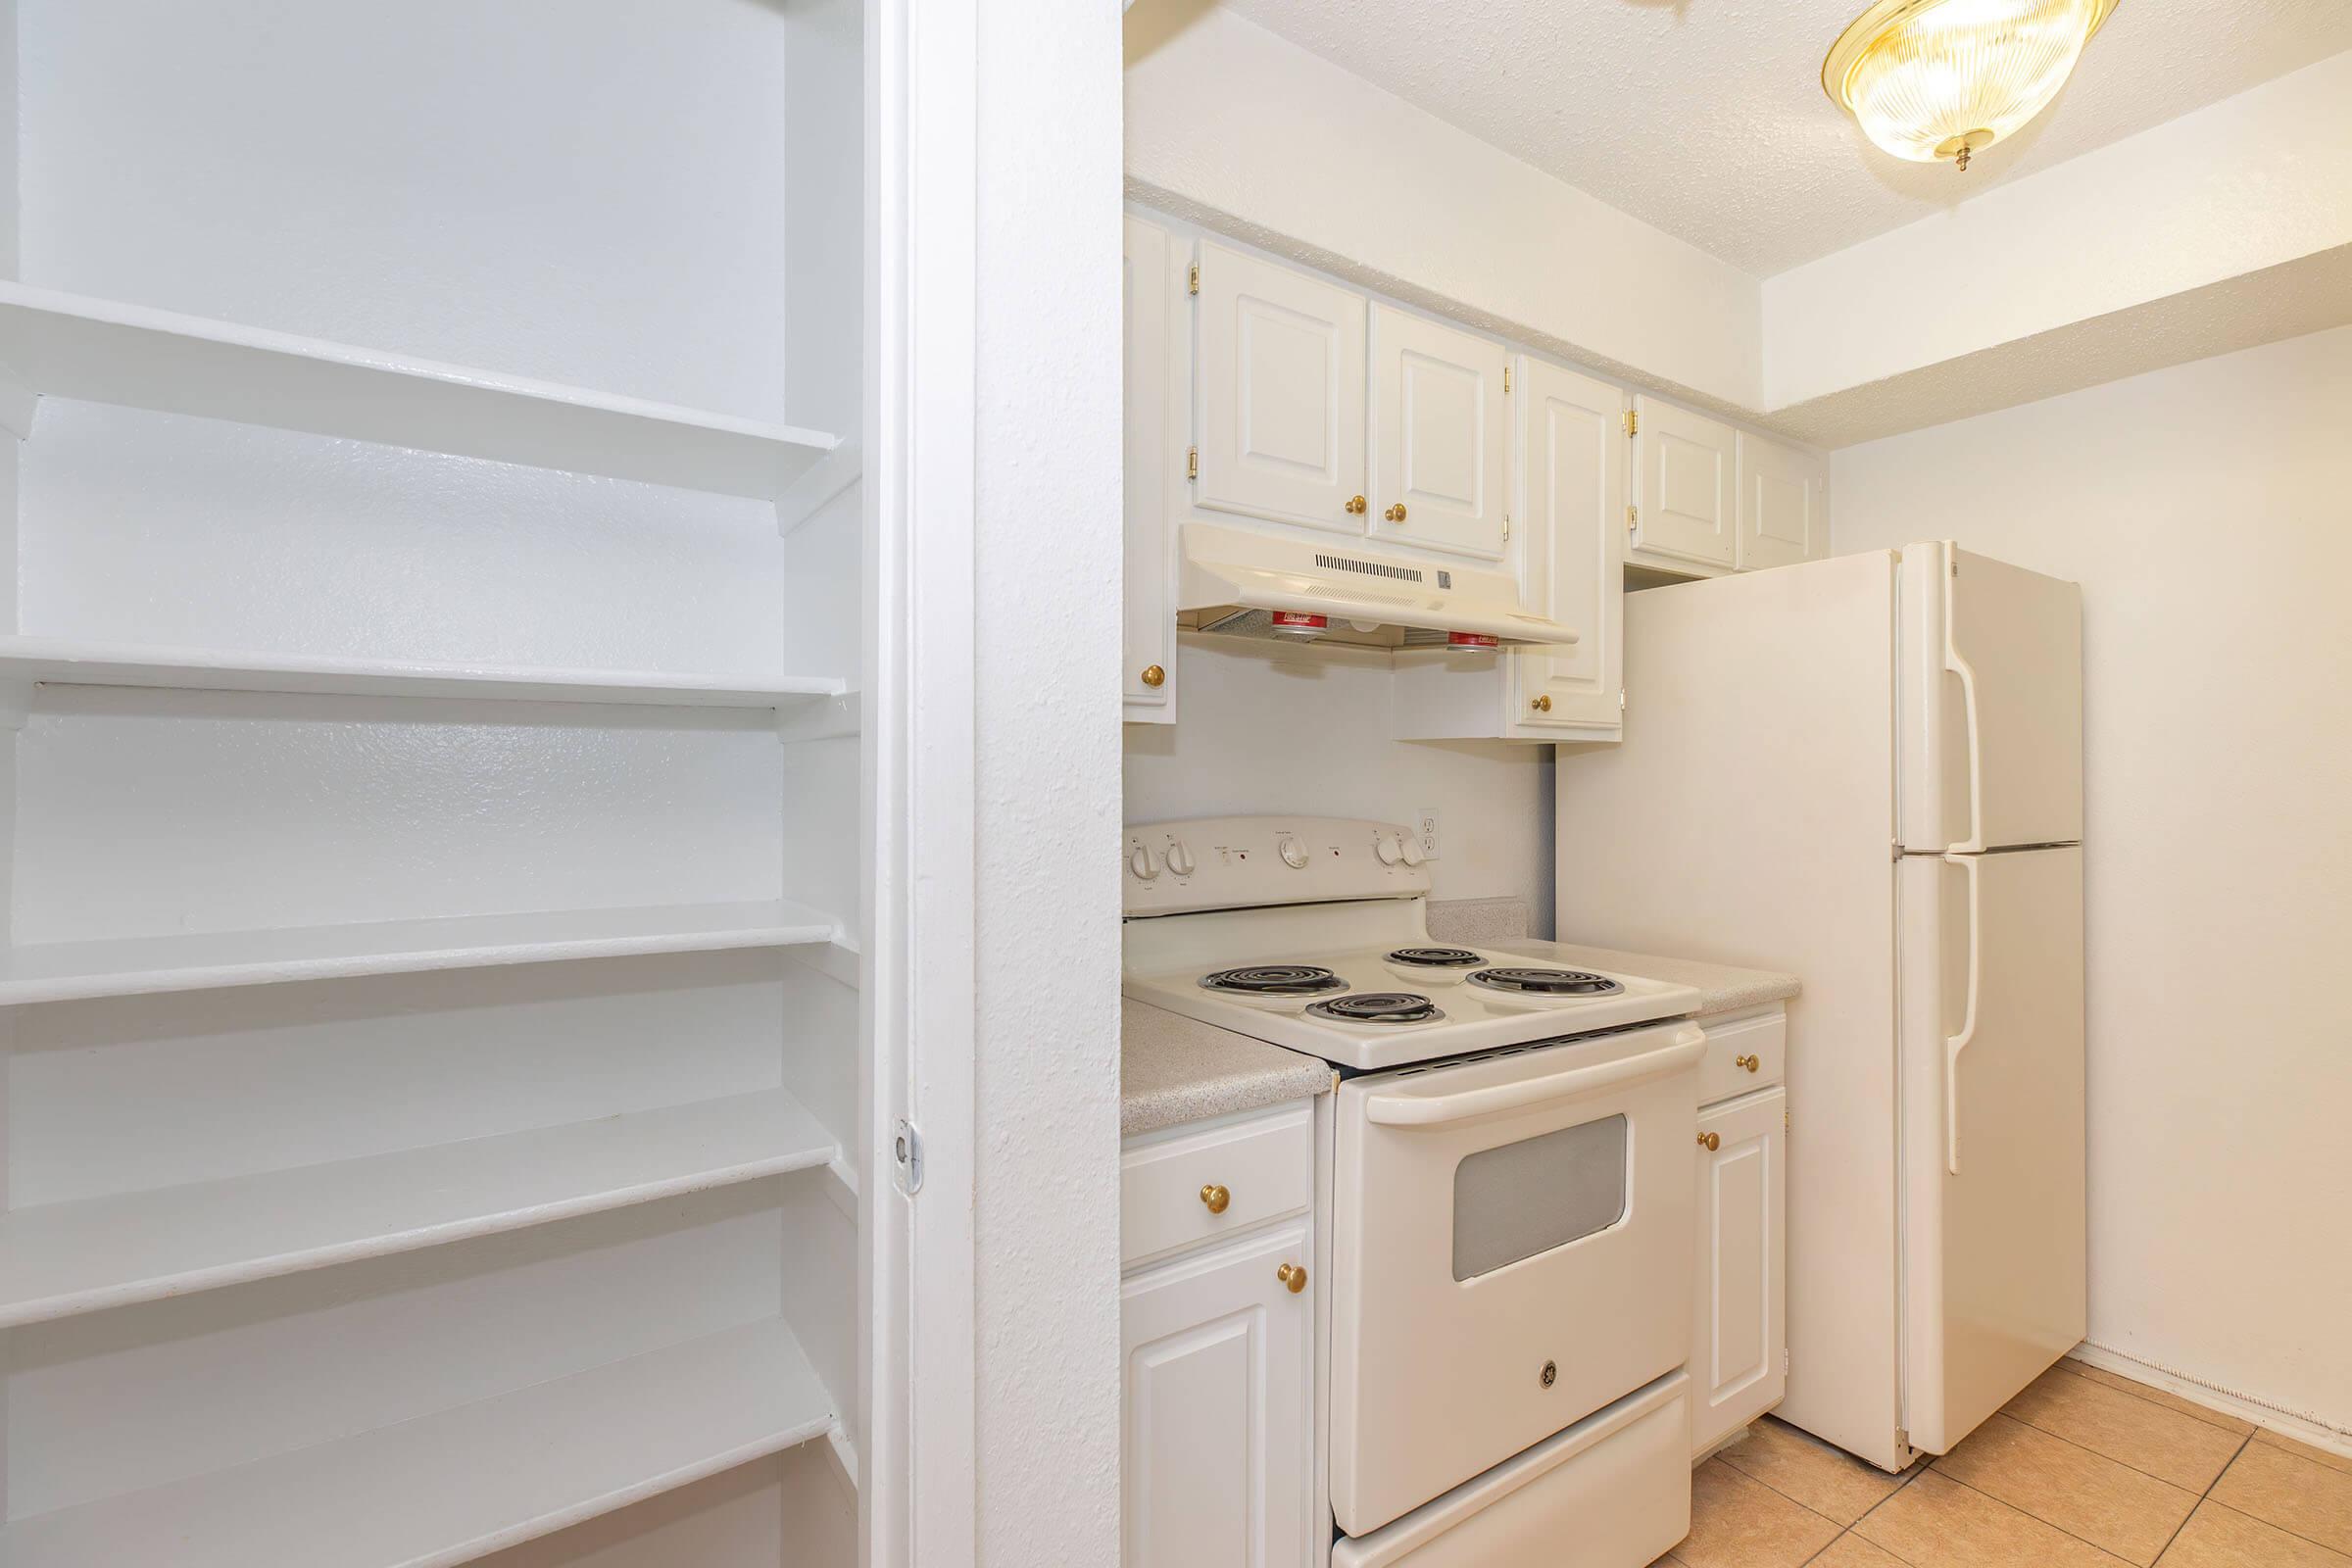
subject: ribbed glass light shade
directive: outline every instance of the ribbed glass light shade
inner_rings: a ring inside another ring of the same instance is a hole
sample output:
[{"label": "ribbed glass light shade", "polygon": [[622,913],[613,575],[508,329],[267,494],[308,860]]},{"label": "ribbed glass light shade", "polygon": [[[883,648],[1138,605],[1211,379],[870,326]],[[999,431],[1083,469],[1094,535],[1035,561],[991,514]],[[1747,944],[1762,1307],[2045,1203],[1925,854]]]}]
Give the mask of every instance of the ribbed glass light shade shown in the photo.
[{"label": "ribbed glass light shade", "polygon": [[1882,1],[1842,35],[1824,68],[1824,84],[1881,149],[1911,161],[1957,160],[2008,136],[2039,113],[2063,86],[2088,39],[2117,0],[1933,0]]}]

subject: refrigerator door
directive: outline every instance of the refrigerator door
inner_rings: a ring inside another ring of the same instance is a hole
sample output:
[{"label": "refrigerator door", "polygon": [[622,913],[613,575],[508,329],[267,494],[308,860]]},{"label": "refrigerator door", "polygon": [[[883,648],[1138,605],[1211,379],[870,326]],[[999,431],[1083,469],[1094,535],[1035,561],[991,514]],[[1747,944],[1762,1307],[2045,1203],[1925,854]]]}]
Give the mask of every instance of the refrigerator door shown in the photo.
[{"label": "refrigerator door", "polygon": [[1916,854],[2078,842],[2082,836],[2081,587],[1938,543],[1906,546],[1902,553],[1902,679],[1899,791],[1903,847]]},{"label": "refrigerator door", "polygon": [[1905,857],[1900,868],[1904,1374],[1902,1411],[1914,1447],[1943,1453],[2081,1341],[2086,1329],[2085,1162],[2082,850],[2065,847],[1972,856]]}]

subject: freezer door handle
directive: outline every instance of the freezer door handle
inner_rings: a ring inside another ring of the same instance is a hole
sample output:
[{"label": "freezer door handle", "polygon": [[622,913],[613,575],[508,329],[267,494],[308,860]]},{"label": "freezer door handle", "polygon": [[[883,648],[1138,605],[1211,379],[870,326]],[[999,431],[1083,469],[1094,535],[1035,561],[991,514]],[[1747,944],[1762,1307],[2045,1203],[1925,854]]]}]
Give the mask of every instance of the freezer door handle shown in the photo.
[{"label": "freezer door handle", "polygon": [[1948,846],[1948,853],[1982,853],[1984,849],[1982,793],[1982,748],[1976,674],[1972,663],[1961,654],[1956,641],[1956,576],[1947,561],[1944,576],[1944,668],[1960,679],[1967,737],[1969,793],[1969,835],[1964,841]]},{"label": "freezer door handle", "polygon": [[1543,1103],[1578,1098],[1607,1088],[1668,1075],[1694,1065],[1705,1053],[1705,1035],[1695,1027],[1679,1030],[1671,1047],[1610,1062],[1443,1095],[1375,1092],[1364,1100],[1365,1119],[1374,1124],[1404,1127],[1442,1126]]},{"label": "freezer door handle", "polygon": [[1968,889],[1968,961],[1964,1011],[1961,1030],[1945,1040],[1945,1099],[1948,1173],[1959,1176],[1959,1091],[1958,1068],[1960,1056],[1973,1040],[1978,1018],[1982,949],[1980,915],[1979,857],[1947,852],[1941,858],[1965,870]]}]

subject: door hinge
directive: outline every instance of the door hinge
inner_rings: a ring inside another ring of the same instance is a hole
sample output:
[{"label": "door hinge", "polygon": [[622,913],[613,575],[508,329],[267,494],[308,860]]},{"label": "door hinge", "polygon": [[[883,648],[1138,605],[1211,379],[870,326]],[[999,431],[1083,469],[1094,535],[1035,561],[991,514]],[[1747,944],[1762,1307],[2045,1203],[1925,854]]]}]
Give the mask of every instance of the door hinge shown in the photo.
[{"label": "door hinge", "polygon": [[1619,695],[1619,703],[1621,713],[1627,710],[1627,694],[1625,689],[1621,687]]},{"label": "door hinge", "polygon": [[1190,265],[1188,283],[1188,294],[1197,296],[1200,291],[1200,271],[1199,262]]},{"label": "door hinge", "polygon": [[1505,396],[1510,395],[1512,386],[1511,369],[1507,363],[1502,371],[1502,391]]},{"label": "door hinge", "polygon": [[1197,447],[1188,449],[1188,462],[1187,476],[1188,480],[1197,480],[1199,464]]},{"label": "door hinge", "polygon": [[1639,424],[1638,411],[1629,409],[1623,414],[1623,424],[1625,433],[1630,437],[1638,434]]},{"label": "door hinge", "polygon": [[1507,543],[1511,537],[1511,519],[1507,512],[1502,518],[1502,541]]},{"label": "door hinge", "polygon": [[910,1197],[920,1192],[924,1177],[924,1159],[922,1136],[909,1120],[902,1118],[897,1122],[894,1140],[895,1183],[902,1192]]},{"label": "door hinge", "polygon": [[1628,505],[1626,514],[1627,524],[1629,531],[1638,531],[1639,519],[1639,510],[1637,505]]},{"label": "door hinge", "polygon": [[1788,1348],[1784,1348],[1783,1361],[1784,1365],[1784,1375],[1787,1376],[1790,1370],[1792,1364],[1791,1353]]}]

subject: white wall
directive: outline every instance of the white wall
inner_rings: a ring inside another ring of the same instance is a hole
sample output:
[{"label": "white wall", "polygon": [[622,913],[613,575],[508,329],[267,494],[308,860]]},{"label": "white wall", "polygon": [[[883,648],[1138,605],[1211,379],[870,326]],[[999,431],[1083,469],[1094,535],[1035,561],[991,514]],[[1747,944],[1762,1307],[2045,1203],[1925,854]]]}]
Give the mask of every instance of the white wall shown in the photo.
[{"label": "white wall", "polygon": [[2342,1339],[2352,1289],[2352,1165],[2343,1152],[2352,1056],[2344,982],[2352,928],[2352,622],[2344,604],[2352,562],[2352,328],[2338,328],[1844,450],[1833,456],[1836,549],[1852,552],[1935,536],[2084,585],[2091,1343],[2352,1433],[2352,1360]]},{"label": "white wall", "polygon": [[1127,725],[1125,741],[1125,815],[1129,822],[1216,814],[1294,812],[1409,822],[1422,807],[1441,810],[1441,858],[1431,865],[1436,899],[1515,896],[1527,900],[1536,935],[1551,930],[1553,750],[1550,746],[1496,742],[1401,743],[1389,738],[1391,679],[1386,655],[1343,649],[1291,649],[1211,637],[1186,636],[1179,651],[1176,677],[1182,705],[1178,725]]},{"label": "white wall", "polygon": [[976,1032],[977,1559],[986,1568],[1117,1562],[1119,1534],[1117,704],[1121,630],[1120,122],[1118,12],[1097,0],[979,0],[975,642]]}]

